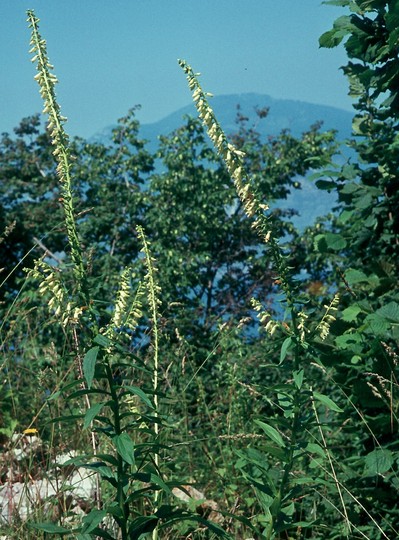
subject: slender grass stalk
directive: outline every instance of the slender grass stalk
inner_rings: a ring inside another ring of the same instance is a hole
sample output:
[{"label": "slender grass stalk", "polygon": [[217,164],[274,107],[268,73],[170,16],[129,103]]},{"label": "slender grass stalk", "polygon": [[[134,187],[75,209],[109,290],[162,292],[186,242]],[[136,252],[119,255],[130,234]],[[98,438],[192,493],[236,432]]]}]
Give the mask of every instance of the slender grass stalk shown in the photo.
[{"label": "slender grass stalk", "polygon": [[327,444],[319,418],[316,406],[314,401],[312,398],[312,405],[316,420],[318,424],[319,431],[321,440],[323,444],[323,449],[328,459],[331,471],[337,490],[341,504],[343,513],[349,534],[351,531],[351,525],[343,496],[335,469]]},{"label": "slender grass stalk", "polygon": [[[354,495],[347,487],[338,480],[339,485],[341,490],[346,493],[349,498],[353,500],[356,504],[365,514],[371,520],[378,531],[385,540],[390,540],[386,533],[384,531],[373,516],[370,513],[359,498]],[[335,482],[334,474],[328,470],[318,463],[318,465],[322,468],[326,475],[328,475]],[[352,522],[351,525],[352,529],[358,530],[356,526]],[[374,540],[369,537],[364,536],[370,540]],[[339,513],[342,514],[342,511],[339,510]],[[345,519],[346,521],[346,517],[344,514]],[[329,501],[330,505],[332,503]],[[325,498],[324,496],[321,497]]]}]

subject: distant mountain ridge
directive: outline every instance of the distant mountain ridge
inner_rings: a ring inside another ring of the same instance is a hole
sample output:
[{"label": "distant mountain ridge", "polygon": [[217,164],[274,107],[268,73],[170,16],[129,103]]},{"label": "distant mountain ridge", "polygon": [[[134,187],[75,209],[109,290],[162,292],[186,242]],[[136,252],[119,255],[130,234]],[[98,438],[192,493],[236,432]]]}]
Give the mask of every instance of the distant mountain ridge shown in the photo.
[{"label": "distant mountain ridge", "polygon": [[[224,130],[228,133],[235,132],[236,126],[237,105],[240,105],[240,112],[249,118],[249,125],[257,121],[255,109],[269,107],[269,113],[267,118],[259,123],[257,128],[262,136],[276,135],[284,129],[289,129],[294,136],[298,136],[317,122],[323,122],[323,130],[333,129],[338,131],[340,140],[350,136],[351,130],[352,113],[338,108],[299,101],[273,98],[268,95],[253,93],[219,95],[209,99],[210,105],[214,110],[219,122]],[[150,141],[150,148],[155,144],[159,135],[167,135],[183,124],[183,119],[185,115],[197,116],[194,104],[189,104],[168,115],[156,122],[147,124],[140,124],[140,136]],[[91,141],[104,141],[110,138],[114,125],[105,128],[92,137]]]},{"label": "distant mountain ridge", "polygon": [[[262,138],[266,138],[270,135],[278,135],[283,129],[287,129],[295,136],[299,136],[317,122],[322,122],[322,131],[332,129],[336,130],[338,140],[344,140],[351,135],[352,112],[329,106],[313,104],[296,100],[276,99],[266,95],[254,93],[237,94],[216,96],[210,99],[210,103],[222,127],[227,134],[233,133],[236,129],[237,105],[240,104],[240,113],[249,118],[248,125],[256,124],[256,128]],[[302,179],[302,190],[294,190],[285,201],[279,201],[279,208],[296,208],[301,216],[293,218],[295,225],[301,229],[314,222],[317,217],[329,213],[335,202],[335,195],[327,192],[318,190],[314,184]],[[147,148],[153,152],[157,149],[159,135],[168,135],[183,124],[185,115],[198,116],[193,103],[181,108],[156,122],[148,124],[141,124],[139,136],[149,141]],[[116,126],[109,126],[91,138],[89,142],[110,142],[112,129]],[[265,119],[258,121],[256,109],[269,108],[269,113]]]}]

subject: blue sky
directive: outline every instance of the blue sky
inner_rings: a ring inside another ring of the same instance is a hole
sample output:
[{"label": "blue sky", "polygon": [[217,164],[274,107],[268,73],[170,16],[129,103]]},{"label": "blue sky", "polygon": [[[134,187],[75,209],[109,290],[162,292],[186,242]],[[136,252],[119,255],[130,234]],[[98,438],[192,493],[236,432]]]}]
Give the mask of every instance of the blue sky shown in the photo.
[{"label": "blue sky", "polygon": [[202,73],[201,82],[205,89],[216,95],[250,92],[268,94],[275,98],[294,99],[349,109],[351,105],[345,77],[338,68],[347,61],[343,48],[328,50],[318,48],[318,36],[332,26],[333,21],[343,13],[342,9],[320,4],[320,0],[30,0],[0,0],[0,63],[2,71],[0,90],[0,132],[11,131],[20,119],[42,109],[37,86],[33,79],[35,71],[29,57],[29,35],[25,14],[27,9],[33,9],[41,20],[40,29],[47,42],[49,56],[60,82],[57,91],[63,114],[68,117],[67,131],[73,135],[90,136],[124,115],[131,106],[141,103],[142,109],[138,115],[142,123],[154,122],[190,102],[190,95],[182,72],[177,63],[178,57],[187,60],[195,70]]}]

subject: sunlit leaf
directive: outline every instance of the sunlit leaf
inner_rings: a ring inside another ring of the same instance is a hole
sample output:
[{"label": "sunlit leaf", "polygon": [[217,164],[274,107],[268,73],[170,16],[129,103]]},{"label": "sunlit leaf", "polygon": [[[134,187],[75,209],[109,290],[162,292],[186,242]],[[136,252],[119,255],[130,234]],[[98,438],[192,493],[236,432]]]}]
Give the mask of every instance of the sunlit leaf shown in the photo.
[{"label": "sunlit leaf", "polygon": [[135,386],[134,386],[127,385],[123,386],[123,391],[125,391],[131,394],[138,396],[146,405],[152,409],[154,408],[154,407],[149,398],[145,393],[144,391],[139,388]]},{"label": "sunlit leaf", "polygon": [[358,314],[361,313],[361,309],[358,305],[354,304],[353,304],[344,309],[342,313],[342,320],[349,322],[356,320]]}]

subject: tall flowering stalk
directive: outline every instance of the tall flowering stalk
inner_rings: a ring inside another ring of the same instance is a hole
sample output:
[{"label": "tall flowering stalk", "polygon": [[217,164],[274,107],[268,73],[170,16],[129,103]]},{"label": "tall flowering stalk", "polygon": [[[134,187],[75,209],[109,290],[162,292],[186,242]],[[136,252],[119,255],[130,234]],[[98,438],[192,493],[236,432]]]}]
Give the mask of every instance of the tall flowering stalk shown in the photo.
[{"label": "tall flowering stalk", "polygon": [[270,247],[276,269],[294,322],[295,322],[297,312],[293,295],[293,289],[289,274],[289,270],[274,233],[272,219],[266,213],[269,208],[267,204],[261,202],[253,188],[249,177],[245,170],[243,159],[245,153],[235,148],[228,140],[208,102],[208,97],[212,97],[212,94],[204,92],[198,80],[199,74],[194,72],[190,66],[183,60],[179,60],[179,64],[185,73],[192,96],[200,118],[206,128],[207,132],[217,151],[224,161],[228,171],[233,180],[238,196],[248,217],[253,220],[252,226],[257,232],[262,240]]},{"label": "tall flowering stalk", "polygon": [[159,343],[159,331],[158,327],[159,321],[159,312],[160,302],[159,295],[161,291],[157,281],[156,275],[157,269],[155,265],[156,261],[152,256],[149,243],[142,227],[137,226],[137,233],[142,246],[141,252],[144,254],[144,261],[147,271],[144,280],[148,295],[148,300],[150,309],[152,326],[154,360],[153,385],[155,393],[154,398],[155,408],[158,409],[158,398],[157,394],[158,384]]},{"label": "tall flowering stalk", "polygon": [[322,319],[316,328],[316,332],[318,332],[322,340],[326,339],[330,331],[331,323],[335,321],[335,316],[331,313],[337,311],[339,302],[339,295],[335,294],[330,304],[322,306],[325,308],[325,313]]},{"label": "tall flowering stalk", "polygon": [[[159,419],[159,399],[158,401],[159,371],[159,313],[160,301],[159,296],[161,291],[156,276],[157,271],[155,259],[152,256],[149,243],[141,226],[137,226],[137,233],[142,246],[141,252],[144,254],[144,263],[146,267],[146,274],[144,278],[144,283],[147,289],[148,299],[151,316],[153,341],[152,339],[153,353],[153,379],[154,401],[154,418]],[[159,472],[160,461],[160,457],[157,452],[154,457],[154,464]],[[158,540],[158,527],[155,527],[152,533],[152,540]],[[155,421],[154,426],[154,431],[157,438],[159,435],[159,423]],[[155,491],[155,499],[156,511],[159,501],[159,492]]]},{"label": "tall flowering stalk", "polygon": [[132,290],[131,279],[132,269],[129,267],[124,269],[121,275],[113,316],[110,322],[102,332],[109,337],[115,338],[118,332],[124,332],[128,335],[133,333],[137,329],[139,322],[143,315],[142,305],[144,294],[144,286],[140,281],[134,295]]},{"label": "tall flowering stalk", "polygon": [[[223,159],[229,173],[233,180],[237,193],[246,214],[252,221],[252,226],[268,247],[278,274],[276,281],[280,284],[285,294],[286,304],[291,317],[290,324],[275,322],[257,299],[252,299],[252,306],[258,317],[261,324],[271,337],[276,332],[286,336],[281,345],[279,365],[282,365],[288,355],[293,359],[291,365],[283,368],[289,370],[290,376],[280,397],[284,413],[284,422],[280,422],[280,429],[283,428],[284,438],[274,426],[279,424],[276,418],[273,423],[258,422],[268,438],[282,451],[280,478],[277,485],[274,478],[264,471],[265,477],[264,484],[270,494],[269,501],[265,501],[263,509],[266,523],[262,537],[268,540],[275,538],[276,532],[289,529],[288,525],[293,515],[287,510],[289,501],[294,502],[297,488],[293,470],[300,463],[301,455],[299,449],[305,447],[307,443],[306,435],[312,427],[319,424],[319,419],[308,414],[310,398],[312,391],[305,379],[305,366],[309,356],[309,350],[307,321],[308,315],[300,309],[294,295],[294,289],[286,257],[278,243],[274,230],[272,218],[266,214],[269,206],[261,202],[251,184],[251,180],[245,171],[243,159],[245,154],[229,143],[208,102],[209,94],[204,92],[198,80],[198,76],[185,61],[180,60],[179,64],[185,72],[190,90],[199,115],[218,153]],[[336,295],[329,306],[325,306],[326,312],[315,331],[323,340],[328,335],[330,325],[334,318],[331,312],[337,310],[338,298]],[[257,458],[251,457],[247,460],[251,465],[258,466]],[[255,481],[258,486],[259,480],[258,476]]]},{"label": "tall flowering stalk", "polygon": [[245,153],[235,148],[227,139],[217,120],[215,115],[207,100],[212,94],[204,92],[199,83],[198,78],[199,74],[195,74],[190,66],[183,60],[179,60],[180,65],[186,74],[190,90],[199,115],[205,126],[209,136],[218,152],[223,158],[229,173],[233,179],[238,195],[244,207],[244,209],[249,218],[255,217],[253,225],[265,241],[269,243],[272,231],[270,220],[265,216],[264,212],[269,208],[267,204],[262,204],[251,189],[250,184],[250,180],[244,169],[243,158]]},{"label": "tall flowering stalk", "polygon": [[27,12],[29,27],[32,31],[30,43],[31,47],[29,52],[34,55],[31,62],[36,63],[37,74],[35,78],[40,86],[40,94],[44,102],[43,113],[47,115],[49,119],[48,128],[54,148],[53,153],[57,161],[57,172],[60,180],[61,194],[61,200],[65,215],[65,221],[68,239],[70,245],[72,261],[77,285],[81,288],[85,281],[85,272],[80,244],[74,215],[73,200],[71,184],[71,160],[68,136],[63,127],[66,120],[61,114],[60,107],[56,99],[55,86],[58,82],[47,54],[47,46],[39,31],[39,20],[31,9]]}]

